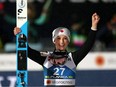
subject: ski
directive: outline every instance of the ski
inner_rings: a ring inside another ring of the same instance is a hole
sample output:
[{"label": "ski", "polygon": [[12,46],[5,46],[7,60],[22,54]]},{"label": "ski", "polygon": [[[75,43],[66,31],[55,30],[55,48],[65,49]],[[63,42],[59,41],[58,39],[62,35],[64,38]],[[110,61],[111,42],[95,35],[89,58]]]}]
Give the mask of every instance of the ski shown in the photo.
[{"label": "ski", "polygon": [[17,34],[16,37],[16,47],[17,61],[16,60],[17,64],[16,77],[17,81],[16,82],[16,87],[27,87],[28,83],[28,78],[27,80],[28,75],[27,66],[27,54],[28,56],[27,51],[27,40],[28,42],[27,38],[28,36],[27,31],[28,33],[27,26],[27,0],[16,0],[16,26],[20,28],[21,29],[21,33]]}]

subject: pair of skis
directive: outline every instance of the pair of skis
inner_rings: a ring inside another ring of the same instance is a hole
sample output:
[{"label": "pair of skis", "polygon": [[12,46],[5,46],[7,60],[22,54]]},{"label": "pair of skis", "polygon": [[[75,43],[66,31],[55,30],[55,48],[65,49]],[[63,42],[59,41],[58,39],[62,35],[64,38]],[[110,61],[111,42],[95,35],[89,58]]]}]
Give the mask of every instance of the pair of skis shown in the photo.
[{"label": "pair of skis", "polygon": [[27,51],[28,53],[27,48],[27,43],[28,45],[27,40],[28,42],[27,38],[28,36],[27,31],[28,33],[27,24],[28,24],[27,21],[27,0],[16,0],[16,23],[17,21],[16,26],[18,27],[22,30],[21,31],[18,35],[17,33],[16,40],[16,47],[17,61],[16,60],[17,64],[16,79],[17,79],[16,83],[16,87],[27,87],[28,82],[27,77],[28,77],[27,66],[27,55],[28,55]]}]

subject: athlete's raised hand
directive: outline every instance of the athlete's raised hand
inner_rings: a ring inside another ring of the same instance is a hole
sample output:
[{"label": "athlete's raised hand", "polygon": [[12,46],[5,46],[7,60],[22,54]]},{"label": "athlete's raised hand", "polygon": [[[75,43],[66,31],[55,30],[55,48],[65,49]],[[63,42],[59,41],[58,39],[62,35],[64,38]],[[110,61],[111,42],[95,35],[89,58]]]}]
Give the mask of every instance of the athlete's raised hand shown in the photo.
[{"label": "athlete's raised hand", "polygon": [[21,32],[21,29],[17,27],[15,27],[14,30],[14,35],[16,35]]},{"label": "athlete's raised hand", "polygon": [[100,19],[99,15],[96,13],[95,12],[92,16],[92,30],[96,30],[97,28],[98,23]]}]

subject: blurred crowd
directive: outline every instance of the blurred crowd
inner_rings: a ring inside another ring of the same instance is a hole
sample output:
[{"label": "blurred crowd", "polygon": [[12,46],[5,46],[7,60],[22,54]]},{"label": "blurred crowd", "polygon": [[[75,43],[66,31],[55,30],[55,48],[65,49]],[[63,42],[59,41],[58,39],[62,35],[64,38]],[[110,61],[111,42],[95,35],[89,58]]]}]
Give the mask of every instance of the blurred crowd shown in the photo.
[{"label": "blurred crowd", "polygon": [[95,50],[102,51],[106,51],[104,50],[109,51],[116,51],[116,14],[113,14],[111,18],[109,18],[111,19],[107,21],[106,24],[99,28],[101,29],[99,30],[97,36],[96,37]]},{"label": "blurred crowd", "polygon": [[[55,8],[53,6],[53,0],[46,0],[46,2],[42,3],[39,7],[36,2],[34,2],[28,3],[28,39],[29,43],[37,43],[46,44],[44,43],[50,40],[51,40],[51,36],[50,36],[53,29],[59,26],[63,26],[69,28],[71,32],[71,42],[69,45],[68,49],[71,50],[79,49],[84,43],[86,41],[87,37],[89,31],[91,26],[89,26],[88,19],[85,18],[78,15],[80,13],[73,13],[70,15],[69,16],[68,20],[63,21],[63,19],[64,18],[60,17],[62,19],[58,20],[54,20],[52,14],[56,14],[52,12]],[[111,15],[111,17],[104,23],[103,24],[105,25],[99,26],[98,32],[96,36],[96,41],[92,51],[116,51],[116,15],[115,13]],[[16,38],[13,33],[13,30],[16,25],[16,17],[15,13],[16,8],[12,9],[13,11],[14,9],[14,13],[10,14],[6,11],[9,10],[10,5],[9,5],[5,3],[0,3],[0,20],[2,20],[0,23],[0,52],[5,52],[5,46],[11,43],[11,44],[16,42]],[[52,45],[48,45],[49,47],[51,46],[52,48]],[[4,7],[7,6],[7,8]],[[55,15],[54,19],[56,17]],[[46,43],[48,44],[50,42]],[[61,14],[60,12],[59,14]],[[42,39],[43,37],[43,41]]]}]

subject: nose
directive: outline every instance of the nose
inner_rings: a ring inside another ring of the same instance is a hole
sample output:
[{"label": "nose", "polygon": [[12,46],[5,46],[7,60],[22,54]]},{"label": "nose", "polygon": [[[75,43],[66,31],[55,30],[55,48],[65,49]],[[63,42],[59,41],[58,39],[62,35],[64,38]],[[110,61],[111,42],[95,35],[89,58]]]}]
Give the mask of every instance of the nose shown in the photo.
[{"label": "nose", "polygon": [[64,41],[61,37],[60,42],[60,44],[63,45],[64,43]]}]

